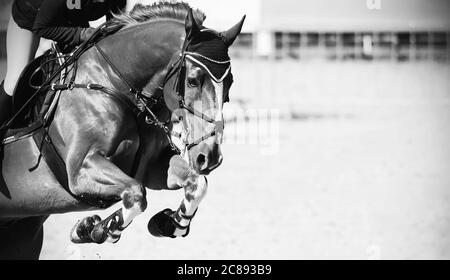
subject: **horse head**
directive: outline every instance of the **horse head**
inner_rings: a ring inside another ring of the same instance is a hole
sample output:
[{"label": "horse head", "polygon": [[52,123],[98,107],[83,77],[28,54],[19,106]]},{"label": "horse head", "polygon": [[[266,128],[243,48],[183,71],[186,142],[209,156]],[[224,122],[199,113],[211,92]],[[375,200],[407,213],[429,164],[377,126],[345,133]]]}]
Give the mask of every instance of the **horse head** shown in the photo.
[{"label": "horse head", "polygon": [[182,156],[198,174],[208,174],[222,163],[223,158],[220,148],[222,142],[224,125],[223,114],[223,104],[228,101],[228,93],[232,84],[231,62],[228,53],[228,49],[232,44],[241,31],[245,18],[228,30],[220,33],[199,25],[195,20],[190,10],[185,22],[186,35],[182,52],[179,56],[178,75],[173,75],[166,84],[164,90],[164,97],[166,104],[172,112],[171,120],[172,126],[172,141],[181,152]]}]

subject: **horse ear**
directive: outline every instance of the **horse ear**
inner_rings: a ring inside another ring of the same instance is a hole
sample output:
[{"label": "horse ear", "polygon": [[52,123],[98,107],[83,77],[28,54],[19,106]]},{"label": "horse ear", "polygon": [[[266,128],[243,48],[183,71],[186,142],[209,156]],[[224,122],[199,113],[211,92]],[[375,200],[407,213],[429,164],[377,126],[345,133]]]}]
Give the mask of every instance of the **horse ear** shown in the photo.
[{"label": "horse ear", "polygon": [[194,17],[192,9],[189,9],[185,22],[186,34],[188,39],[190,39],[194,37],[199,34],[200,34],[200,28],[197,23]]},{"label": "horse ear", "polygon": [[244,22],[246,17],[246,15],[244,15],[242,19],[234,26],[228,30],[221,33],[225,44],[227,47],[231,46],[237,37],[240,33]]}]

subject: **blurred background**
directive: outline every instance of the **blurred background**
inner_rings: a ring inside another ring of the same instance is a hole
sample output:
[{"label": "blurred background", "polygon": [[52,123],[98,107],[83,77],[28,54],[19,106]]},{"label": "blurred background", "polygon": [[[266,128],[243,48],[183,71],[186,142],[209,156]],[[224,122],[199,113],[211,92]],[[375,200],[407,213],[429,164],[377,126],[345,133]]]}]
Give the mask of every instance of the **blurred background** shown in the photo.
[{"label": "blurred background", "polygon": [[[70,230],[77,220],[91,213],[72,213],[51,216],[46,223],[42,259],[354,259],[450,259],[450,0],[267,0],[227,1],[193,0],[187,2],[208,14],[204,25],[219,30],[228,29],[246,13],[247,19],[243,32],[230,50],[235,82],[231,91],[231,102],[225,106],[227,120],[223,148],[224,164],[209,177],[209,193],[200,206],[188,238],[171,240],[153,238],[145,229],[150,217],[166,207],[177,208],[183,192],[148,192],[149,207],[123,234],[119,243],[111,245],[73,245],[68,238]],[[10,1],[0,1],[0,56],[5,59],[5,37]],[[104,217],[112,213],[112,209],[93,212]],[[5,62],[0,66],[0,78],[4,78]],[[148,3],[152,1],[129,1],[130,8],[136,2]]]}]

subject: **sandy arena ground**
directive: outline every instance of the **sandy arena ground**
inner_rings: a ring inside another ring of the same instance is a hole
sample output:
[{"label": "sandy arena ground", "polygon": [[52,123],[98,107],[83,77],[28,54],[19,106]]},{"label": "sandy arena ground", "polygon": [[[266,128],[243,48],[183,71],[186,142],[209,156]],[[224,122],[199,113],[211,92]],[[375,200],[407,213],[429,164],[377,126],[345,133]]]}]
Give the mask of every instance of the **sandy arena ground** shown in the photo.
[{"label": "sandy arena ground", "polygon": [[[249,136],[241,135],[256,125],[254,121],[228,124],[225,131],[228,138],[223,146],[224,164],[209,177],[210,189],[193,222],[190,235],[183,239],[161,239],[153,237],[147,232],[147,222],[157,212],[167,207],[176,208],[182,197],[182,191],[171,192],[165,191],[148,193],[149,206],[146,212],[135,219],[117,244],[95,245],[72,245],[68,237],[71,228],[79,218],[96,213],[105,217],[117,209],[50,216],[45,225],[45,236],[41,259],[344,259],[450,259],[450,105],[450,65],[434,63],[357,63],[287,62],[277,63],[237,61],[233,66],[236,83],[231,94],[233,102],[228,108],[239,108],[238,103],[254,109],[266,108],[280,110],[280,120],[272,135],[268,135],[266,128],[252,144]],[[239,137],[244,143],[233,143]],[[269,146],[273,148],[269,153],[264,149]]]}]

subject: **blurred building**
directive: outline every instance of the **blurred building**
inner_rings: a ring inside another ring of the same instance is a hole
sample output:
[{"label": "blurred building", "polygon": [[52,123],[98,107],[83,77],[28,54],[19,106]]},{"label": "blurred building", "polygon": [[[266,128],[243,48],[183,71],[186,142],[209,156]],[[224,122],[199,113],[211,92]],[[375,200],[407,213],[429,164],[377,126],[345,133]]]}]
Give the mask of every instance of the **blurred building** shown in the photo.
[{"label": "blurred building", "polygon": [[[248,0],[244,1],[236,0],[186,0],[193,6],[204,10],[207,15],[207,25],[221,30],[234,24],[244,14],[248,14],[243,32],[232,49],[232,55],[236,57],[251,58],[255,57],[305,59],[317,58],[336,59],[380,59],[403,60],[430,59],[442,61],[450,61],[450,0]],[[5,36],[11,0],[0,0],[0,58],[5,56]],[[155,1],[147,0],[134,0],[130,2],[150,3]]]},{"label": "blurred building", "polygon": [[449,61],[450,29],[450,1],[446,0],[341,0],[337,1],[319,0],[259,0],[257,9],[259,22],[254,29],[242,35],[234,51],[234,55],[248,57],[292,58],[297,59],[321,58],[336,59],[390,59],[401,60],[434,59],[441,61]]}]

